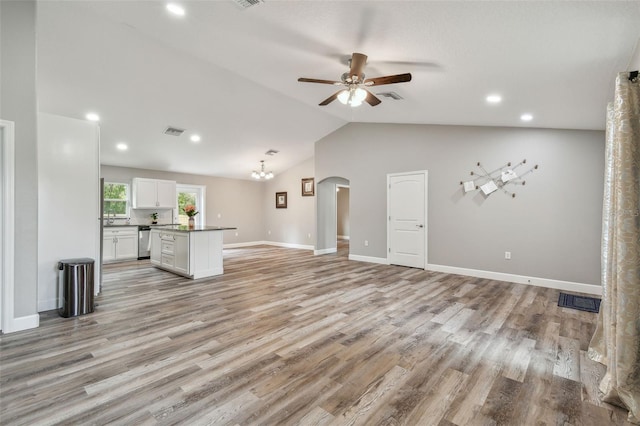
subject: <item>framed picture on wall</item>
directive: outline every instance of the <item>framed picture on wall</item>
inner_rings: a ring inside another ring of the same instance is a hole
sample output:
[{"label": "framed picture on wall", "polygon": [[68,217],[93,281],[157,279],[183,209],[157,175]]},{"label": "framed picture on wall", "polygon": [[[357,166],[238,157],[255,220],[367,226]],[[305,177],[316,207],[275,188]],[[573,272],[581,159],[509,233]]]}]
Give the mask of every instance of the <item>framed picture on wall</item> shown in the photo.
[{"label": "framed picture on wall", "polygon": [[277,192],[276,195],[276,208],[287,208],[287,192]]},{"label": "framed picture on wall", "polygon": [[302,196],[314,196],[314,178],[304,178],[301,180],[302,184]]}]

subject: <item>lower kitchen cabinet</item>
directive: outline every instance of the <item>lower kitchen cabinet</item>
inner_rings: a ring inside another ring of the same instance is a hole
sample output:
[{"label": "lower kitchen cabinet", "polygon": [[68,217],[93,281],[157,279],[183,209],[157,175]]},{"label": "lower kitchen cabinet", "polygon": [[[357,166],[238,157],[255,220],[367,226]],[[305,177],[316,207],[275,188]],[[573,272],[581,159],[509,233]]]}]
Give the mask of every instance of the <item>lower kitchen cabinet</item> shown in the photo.
[{"label": "lower kitchen cabinet", "polygon": [[164,267],[178,273],[188,275],[189,273],[189,234],[176,232],[163,232],[159,231],[151,233],[151,263]]},{"label": "lower kitchen cabinet", "polygon": [[137,227],[110,227],[103,230],[103,262],[137,259],[138,253],[138,234]]},{"label": "lower kitchen cabinet", "polygon": [[152,229],[150,234],[151,248],[150,260],[153,265],[169,271],[195,279],[223,274],[222,260],[222,229],[207,231],[177,231],[165,229]]}]

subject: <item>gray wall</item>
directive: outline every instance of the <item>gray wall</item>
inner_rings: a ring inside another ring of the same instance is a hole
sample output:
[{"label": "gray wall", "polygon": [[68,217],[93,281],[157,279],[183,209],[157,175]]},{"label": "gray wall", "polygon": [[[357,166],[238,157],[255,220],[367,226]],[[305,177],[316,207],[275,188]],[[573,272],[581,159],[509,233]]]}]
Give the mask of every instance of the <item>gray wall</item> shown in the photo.
[{"label": "gray wall", "polygon": [[36,3],[32,1],[0,1],[0,8],[0,118],[15,122],[15,266],[14,316],[18,318],[37,314],[37,238],[38,196],[37,173],[37,112],[36,89]]},{"label": "gray wall", "polygon": [[224,244],[258,241],[263,240],[263,188],[260,182],[196,175],[102,165],[101,170],[101,176],[107,180],[131,183],[132,178],[137,177],[173,180],[181,184],[206,185],[206,213],[205,224],[213,226],[228,226],[237,227],[237,231],[225,231]]},{"label": "gray wall", "polygon": [[[264,240],[274,242],[308,246],[313,246],[316,242],[316,230],[315,219],[316,213],[315,196],[302,196],[302,186],[301,179],[310,177],[314,177],[314,160],[311,158],[276,176],[271,180],[264,182],[264,196],[262,210],[265,220]],[[287,209],[275,208],[275,192],[287,192]]]},{"label": "gray wall", "polygon": [[[350,183],[351,254],[386,259],[386,177],[388,173],[428,170],[428,263],[433,264],[599,285],[601,216],[603,184],[604,132],[543,129],[351,123],[316,143],[315,169],[317,181],[333,176],[345,177]],[[530,165],[539,164],[540,169],[526,176],[526,186],[512,187],[517,195],[514,199],[499,191],[486,198],[477,192],[463,194],[459,181],[467,179],[479,160],[490,171],[511,161],[515,163],[527,158],[528,164],[516,171],[527,170]],[[504,260],[504,251],[512,251],[512,260]],[[323,207],[318,205],[319,226]],[[364,246],[364,239],[369,240],[369,247]]]},{"label": "gray wall", "polygon": [[338,191],[336,195],[337,199],[337,235],[343,237],[349,237],[350,233],[349,210],[349,188],[345,187],[341,187],[339,193]]}]

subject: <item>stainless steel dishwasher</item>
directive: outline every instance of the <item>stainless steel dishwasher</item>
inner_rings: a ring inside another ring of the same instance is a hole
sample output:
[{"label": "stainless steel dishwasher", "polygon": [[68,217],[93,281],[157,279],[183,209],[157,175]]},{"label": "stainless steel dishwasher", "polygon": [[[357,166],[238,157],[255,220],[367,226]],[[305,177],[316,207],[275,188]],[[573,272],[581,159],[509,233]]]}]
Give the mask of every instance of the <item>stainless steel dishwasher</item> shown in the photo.
[{"label": "stainless steel dishwasher", "polygon": [[142,226],[138,226],[138,239],[139,237],[138,246],[138,260],[146,259],[150,259],[150,244],[149,240],[150,234],[150,226],[144,226],[140,225]]}]

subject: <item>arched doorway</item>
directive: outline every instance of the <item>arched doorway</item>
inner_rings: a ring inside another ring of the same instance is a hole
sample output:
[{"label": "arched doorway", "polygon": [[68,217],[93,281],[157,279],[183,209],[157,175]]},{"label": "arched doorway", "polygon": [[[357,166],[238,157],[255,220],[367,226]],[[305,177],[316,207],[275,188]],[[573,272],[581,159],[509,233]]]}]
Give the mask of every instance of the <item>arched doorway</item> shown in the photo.
[{"label": "arched doorway", "polygon": [[349,187],[349,180],[341,177],[329,177],[317,183],[316,190],[317,188],[317,228],[316,232],[317,238],[314,254],[318,255],[337,252],[337,190],[338,186]]}]

